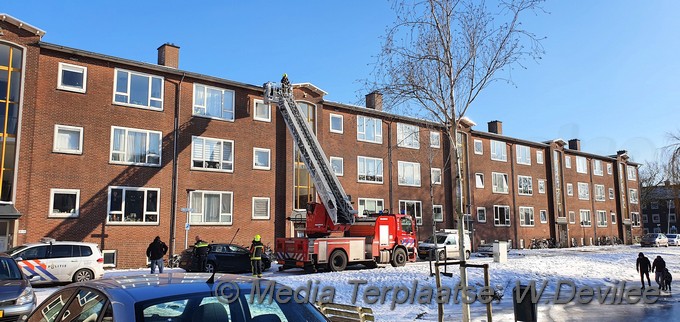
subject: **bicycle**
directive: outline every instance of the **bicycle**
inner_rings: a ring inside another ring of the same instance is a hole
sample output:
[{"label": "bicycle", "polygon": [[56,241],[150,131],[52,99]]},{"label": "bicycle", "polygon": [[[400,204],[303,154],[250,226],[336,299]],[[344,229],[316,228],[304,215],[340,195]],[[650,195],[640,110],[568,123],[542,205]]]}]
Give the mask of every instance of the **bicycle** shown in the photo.
[{"label": "bicycle", "polygon": [[173,256],[168,259],[168,267],[171,268],[178,268],[180,264],[181,259],[181,255],[179,254],[174,254]]}]

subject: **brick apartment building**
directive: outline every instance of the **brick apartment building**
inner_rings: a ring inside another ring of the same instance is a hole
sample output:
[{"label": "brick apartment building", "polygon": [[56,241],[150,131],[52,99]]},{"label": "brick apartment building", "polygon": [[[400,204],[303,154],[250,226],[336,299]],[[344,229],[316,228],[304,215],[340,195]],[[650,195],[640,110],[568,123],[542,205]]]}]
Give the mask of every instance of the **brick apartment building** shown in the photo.
[{"label": "brick apartment building", "polygon": [[642,187],[643,192],[641,200],[642,204],[642,223],[643,233],[653,233],[678,234],[676,205],[680,204],[680,186],[671,184],[670,181],[666,181],[663,185]]},{"label": "brick apartment building", "polygon": [[[297,235],[301,227],[288,219],[316,197],[309,175],[293,148],[292,139],[276,108],[262,104],[262,87],[179,70],[179,47],[168,43],[158,48],[158,64],[143,63],[40,41],[45,32],[6,14],[0,14],[0,106],[5,107],[0,195],[0,249],[45,237],[96,242],[106,253],[106,261],[118,267],[144,266],[144,250],[156,234],[169,243],[172,252],[180,252],[198,234],[206,240],[247,244],[256,233],[267,243],[278,237]],[[575,239],[580,245],[600,236],[617,236],[629,242],[641,233],[638,200],[637,164],[629,161],[624,150],[613,156],[599,156],[580,151],[579,141],[531,142],[502,136],[502,122],[489,122],[489,133],[473,130],[474,123],[466,119],[461,129],[464,183],[459,208],[473,214],[466,219],[476,244],[497,239],[510,240],[515,247],[528,247],[532,238],[555,238],[566,247]],[[380,93],[366,95],[366,108],[326,101],[324,91],[309,83],[294,84],[295,99],[313,128],[340,181],[360,213],[386,209],[413,214],[419,225],[419,240],[427,237],[435,221],[438,228],[454,228],[451,169],[446,162],[450,147],[438,124],[383,112]]]}]

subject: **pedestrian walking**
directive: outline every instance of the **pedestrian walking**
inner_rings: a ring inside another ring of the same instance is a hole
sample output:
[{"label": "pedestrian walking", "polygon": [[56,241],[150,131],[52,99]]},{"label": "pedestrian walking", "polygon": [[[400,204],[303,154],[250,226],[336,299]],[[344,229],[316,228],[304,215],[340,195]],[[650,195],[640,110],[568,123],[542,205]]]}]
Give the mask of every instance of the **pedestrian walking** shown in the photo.
[{"label": "pedestrian walking", "polygon": [[195,266],[196,270],[200,272],[205,272],[206,268],[208,251],[209,251],[209,244],[201,239],[198,235],[195,237],[196,243],[195,241],[193,253]]},{"label": "pedestrian walking", "polygon": [[160,237],[156,236],[152,243],[147,247],[146,254],[150,261],[151,274],[154,274],[156,266],[158,266],[158,270],[162,275],[164,266],[163,258],[167,252],[168,248],[166,244],[162,242]]},{"label": "pedestrian walking", "polygon": [[638,256],[636,264],[636,268],[640,276],[641,281],[642,285],[642,289],[645,289],[644,276],[646,276],[648,282],[648,286],[651,286],[651,282],[650,280],[649,273],[651,269],[651,264],[648,258],[641,252],[638,255]]},{"label": "pedestrian walking", "polygon": [[663,275],[666,268],[666,264],[662,257],[661,256],[657,256],[652,265],[652,272],[655,272],[655,280],[659,287],[660,288],[662,288],[663,284]]},{"label": "pedestrian walking", "polygon": [[264,246],[261,241],[261,235],[255,235],[250,247],[250,255],[252,272],[252,276],[258,278],[262,277],[262,260],[261,258],[264,251]]}]

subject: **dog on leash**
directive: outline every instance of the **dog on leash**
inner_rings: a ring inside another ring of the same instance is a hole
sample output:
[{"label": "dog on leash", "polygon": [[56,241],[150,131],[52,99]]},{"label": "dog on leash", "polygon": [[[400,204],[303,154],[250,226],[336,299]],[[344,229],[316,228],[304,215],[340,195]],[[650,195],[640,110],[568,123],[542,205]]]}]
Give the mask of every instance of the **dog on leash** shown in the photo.
[{"label": "dog on leash", "polygon": [[672,275],[667,268],[665,268],[663,274],[662,279],[661,290],[666,291],[671,291],[672,277]]}]

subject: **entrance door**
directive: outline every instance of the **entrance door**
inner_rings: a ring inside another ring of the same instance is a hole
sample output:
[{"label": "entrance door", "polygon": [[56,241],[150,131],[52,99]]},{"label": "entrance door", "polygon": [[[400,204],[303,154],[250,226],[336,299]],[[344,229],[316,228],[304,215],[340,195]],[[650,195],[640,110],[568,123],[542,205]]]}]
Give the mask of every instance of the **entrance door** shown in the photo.
[{"label": "entrance door", "polygon": [[8,233],[9,235],[9,223],[10,222],[2,220],[4,221],[0,221],[0,252],[4,252],[7,250],[9,241],[8,238],[9,238]]},{"label": "entrance door", "polygon": [[568,242],[568,235],[567,224],[558,224],[558,231],[559,247],[564,248],[568,247],[569,243]]}]

